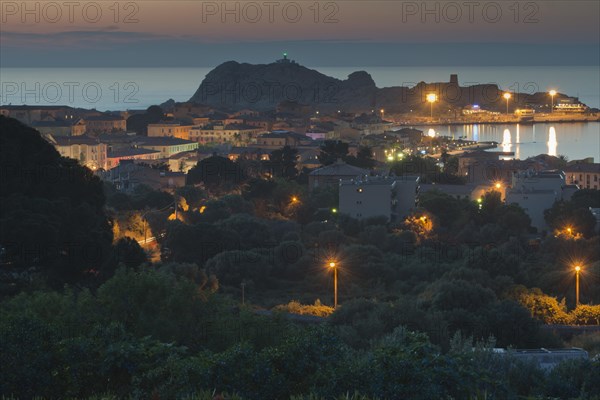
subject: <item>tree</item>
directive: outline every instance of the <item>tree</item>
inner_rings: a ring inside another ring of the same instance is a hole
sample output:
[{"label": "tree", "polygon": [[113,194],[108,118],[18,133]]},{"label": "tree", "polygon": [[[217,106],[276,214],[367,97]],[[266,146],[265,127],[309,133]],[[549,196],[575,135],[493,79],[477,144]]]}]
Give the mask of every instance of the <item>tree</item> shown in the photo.
[{"label": "tree", "polygon": [[148,108],[145,113],[141,114],[135,114],[128,118],[126,123],[128,131],[135,131],[138,135],[147,136],[147,125],[154,123],[158,123],[164,119],[164,113],[162,109],[158,106],[155,105]]},{"label": "tree", "polygon": [[238,164],[228,158],[215,155],[202,160],[188,172],[187,183],[193,185],[193,184],[202,183],[208,188],[215,189],[222,185],[227,184],[240,185],[245,179],[245,174]]},{"label": "tree", "polygon": [[357,152],[356,157],[352,156],[347,156],[345,159],[346,162],[351,165],[366,169],[371,169],[375,166],[376,162],[373,158],[372,151],[371,147],[364,146],[360,146]]},{"label": "tree", "polygon": [[216,226],[235,232],[239,235],[241,248],[249,250],[255,248],[270,247],[271,243],[270,238],[270,233],[267,225],[257,218],[246,214],[236,214],[238,215],[233,215],[226,219],[219,221]]},{"label": "tree", "polygon": [[138,242],[131,238],[126,237],[118,240],[114,247],[114,253],[113,257],[115,266],[122,264],[129,268],[133,268],[147,262],[147,255],[138,243]]},{"label": "tree", "polygon": [[589,209],[581,204],[589,204],[582,195],[574,201],[558,201],[553,204],[552,208],[544,211],[544,216],[546,221],[550,227],[557,231],[564,231],[567,226],[571,229],[574,235],[579,234],[589,238],[594,235],[595,231],[596,222],[595,218]]},{"label": "tree", "polygon": [[81,166],[74,160],[64,158],[36,131],[15,120],[0,116],[0,169],[2,173],[2,183],[0,187],[0,242],[6,250],[6,256],[14,267],[26,269],[37,265],[53,284],[60,286],[67,282],[76,282],[88,271],[98,271],[109,257],[113,236],[111,224],[104,210],[103,183],[88,168]]},{"label": "tree", "polygon": [[437,190],[433,190],[422,194],[419,198],[419,206],[436,216],[442,227],[450,229],[463,225],[466,221],[467,216],[465,204],[461,201],[447,194]]},{"label": "tree", "polygon": [[209,274],[215,275],[218,279],[220,284],[235,287],[239,287],[241,283],[250,281],[258,288],[265,288],[269,287],[268,279],[273,266],[267,259],[257,252],[249,251],[228,251],[217,255],[211,259],[206,264],[206,269]]},{"label": "tree", "polygon": [[[224,251],[240,249],[240,240],[239,236],[236,232],[222,228],[206,223],[200,223],[196,225],[185,225],[177,221],[170,223],[169,225],[163,247],[163,254],[169,261],[197,263],[199,265],[203,265],[207,260]],[[166,253],[165,248],[169,250]]]},{"label": "tree", "polygon": [[330,165],[334,163],[339,159],[345,159],[348,153],[348,143],[340,141],[330,140],[326,140],[320,149],[320,153],[318,157],[319,161],[324,165]]},{"label": "tree", "polygon": [[288,179],[293,179],[298,175],[298,171],[296,167],[298,156],[298,150],[287,145],[281,149],[275,150],[271,153],[269,160],[264,162],[265,165],[274,177],[280,177]]}]

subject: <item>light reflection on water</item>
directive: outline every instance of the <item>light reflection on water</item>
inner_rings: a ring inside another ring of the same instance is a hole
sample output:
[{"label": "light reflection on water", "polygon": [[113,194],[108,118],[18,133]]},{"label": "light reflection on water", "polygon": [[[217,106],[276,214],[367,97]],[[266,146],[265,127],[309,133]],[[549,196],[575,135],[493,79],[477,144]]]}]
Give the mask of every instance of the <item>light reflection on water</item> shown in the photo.
[{"label": "light reflection on water", "polygon": [[[499,146],[495,151],[505,151],[510,144],[510,151],[515,153],[514,158],[524,159],[542,154],[556,155],[565,155],[571,160],[577,160],[592,157],[595,162],[600,162],[600,122],[583,122],[582,123],[524,124],[478,124],[435,127],[440,136],[463,137],[468,140],[484,141],[492,141],[497,142]],[[416,127],[426,133],[431,127]]]},{"label": "light reflection on water", "polygon": [[511,133],[509,129],[505,129],[503,133],[503,140],[501,145],[504,152],[510,152],[512,147],[511,138]]},{"label": "light reflection on water", "polygon": [[556,136],[556,132],[555,127],[551,126],[549,130],[548,147],[548,153],[546,154],[553,156],[557,156],[557,149],[558,145]]}]

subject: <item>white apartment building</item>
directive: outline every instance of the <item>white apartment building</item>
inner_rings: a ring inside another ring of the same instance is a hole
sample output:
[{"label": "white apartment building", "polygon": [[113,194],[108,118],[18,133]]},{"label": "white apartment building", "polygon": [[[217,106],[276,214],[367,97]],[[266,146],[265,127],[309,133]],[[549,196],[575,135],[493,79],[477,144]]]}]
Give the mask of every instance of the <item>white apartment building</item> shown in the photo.
[{"label": "white apartment building", "polygon": [[344,180],[340,182],[339,191],[339,212],[348,215],[353,218],[360,219],[383,216],[392,222],[406,218],[415,207],[418,197],[419,177],[413,176],[404,176],[402,177],[365,177],[355,180]]},{"label": "white apartment building", "polygon": [[548,228],[544,216],[544,211],[551,208],[556,200],[569,200],[572,192],[566,183],[565,176],[561,171],[546,171],[538,172],[526,171],[513,175],[512,188],[506,192],[506,204],[516,204],[523,208],[532,221],[531,225],[540,231]]}]

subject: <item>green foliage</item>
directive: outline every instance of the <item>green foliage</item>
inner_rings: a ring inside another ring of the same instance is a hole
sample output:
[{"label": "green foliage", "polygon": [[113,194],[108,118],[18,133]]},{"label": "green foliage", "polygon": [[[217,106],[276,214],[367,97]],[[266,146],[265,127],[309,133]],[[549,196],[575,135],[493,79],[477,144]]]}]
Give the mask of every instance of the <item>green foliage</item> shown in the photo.
[{"label": "green foliage", "polygon": [[202,160],[188,172],[187,179],[187,184],[203,183],[208,189],[215,190],[224,184],[237,185],[242,184],[246,178],[245,173],[238,163],[232,161],[228,158],[215,155]]},{"label": "green foliage", "polygon": [[344,161],[350,165],[356,166],[360,168],[369,169],[373,169],[377,162],[373,158],[373,153],[371,148],[366,146],[359,146],[356,156],[345,156]]},{"label": "green foliage", "polygon": [[589,305],[581,304],[576,306],[572,311],[568,312],[564,299],[559,303],[555,297],[545,295],[541,290],[536,288],[528,291],[521,287],[516,287],[512,293],[512,297],[516,299],[530,311],[531,315],[539,319],[548,324],[564,324],[587,325],[600,325],[600,305]]},{"label": "green foliage", "polygon": [[52,145],[42,138],[39,133],[15,120],[0,116],[0,169],[4,172],[0,189],[0,242],[5,248],[5,256],[14,267],[25,270],[33,266],[40,267],[50,283],[59,287],[65,283],[79,281],[87,271],[100,269],[106,261],[111,250],[112,232],[109,221],[103,210],[105,200],[102,183],[88,168],[81,166],[74,160],[62,158]]},{"label": "green foliage", "polygon": [[293,179],[298,175],[298,171],[296,167],[298,156],[298,150],[287,145],[282,148],[271,152],[269,160],[263,162],[266,169],[270,171],[273,176],[288,179]]},{"label": "green foliage", "polygon": [[546,221],[551,228],[555,230],[561,231],[570,226],[574,232],[583,234],[587,238],[593,236],[596,224],[594,216],[586,205],[589,204],[595,204],[595,200],[587,200],[591,196],[586,194],[582,194],[573,201],[559,201],[555,202],[551,209],[545,210],[544,215]]},{"label": "green foliage", "polygon": [[153,123],[157,123],[163,120],[164,116],[164,111],[158,106],[154,105],[147,108],[145,113],[141,114],[137,114],[133,115],[127,119],[127,130],[136,132],[139,135],[147,136],[147,126]]},{"label": "green foliage", "polygon": [[126,266],[130,268],[136,267],[148,261],[146,254],[137,241],[127,237],[119,239],[114,246],[113,261],[114,265],[124,264]]},{"label": "green foliage", "polygon": [[348,153],[348,143],[341,141],[330,140],[326,140],[321,147],[320,153],[318,157],[320,163],[325,166],[330,165],[334,163],[339,159],[344,160]]},{"label": "green foliage", "polygon": [[244,282],[250,282],[259,289],[271,286],[269,277],[272,266],[268,259],[256,252],[248,251],[236,251],[223,252],[210,259],[206,264],[206,269],[210,274],[214,274],[222,285],[238,287]]},{"label": "green foliage", "polygon": [[[239,249],[240,243],[239,235],[235,232],[224,228],[220,228],[208,223],[202,223],[195,225],[186,225],[176,221],[168,225],[167,235],[164,241],[163,256],[166,260],[177,262],[188,262],[202,264],[216,255],[224,251]],[[164,252],[166,247],[169,252]]]},{"label": "green foliage", "polygon": [[334,311],[333,307],[323,305],[318,298],[313,305],[304,305],[299,302],[294,300],[284,305],[279,305],[274,308],[275,311],[279,311],[293,314],[304,315],[308,315],[322,317],[327,317],[333,313]]}]

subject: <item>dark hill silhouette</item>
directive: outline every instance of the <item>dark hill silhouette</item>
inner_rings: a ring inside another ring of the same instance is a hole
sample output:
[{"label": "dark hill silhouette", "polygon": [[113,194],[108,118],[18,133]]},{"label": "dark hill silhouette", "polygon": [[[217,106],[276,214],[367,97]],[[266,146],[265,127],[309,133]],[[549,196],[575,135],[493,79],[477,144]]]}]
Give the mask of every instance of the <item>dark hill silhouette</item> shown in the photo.
[{"label": "dark hill silhouette", "polygon": [[[339,80],[293,62],[280,62],[256,65],[229,61],[213,69],[206,77],[190,101],[207,105],[220,109],[232,111],[247,109],[262,111],[273,110],[282,102],[295,102],[308,105],[314,110],[329,112],[340,110],[352,112],[361,112],[383,108],[388,112],[407,112],[413,109],[424,110],[429,107],[425,97],[430,93],[437,93],[439,101],[435,107],[461,108],[471,104],[478,104],[487,109],[504,111],[505,101],[502,97],[503,91],[495,84],[478,84],[466,87],[459,86],[458,79],[455,75],[447,82],[429,83],[421,82],[411,87],[405,86],[378,88],[370,75],[363,70],[350,74],[346,80]],[[548,101],[546,93],[527,94],[517,93],[511,99],[511,107],[519,107],[531,102],[544,104]],[[558,94],[555,101],[564,95]],[[403,82],[400,75],[398,81]]]}]

